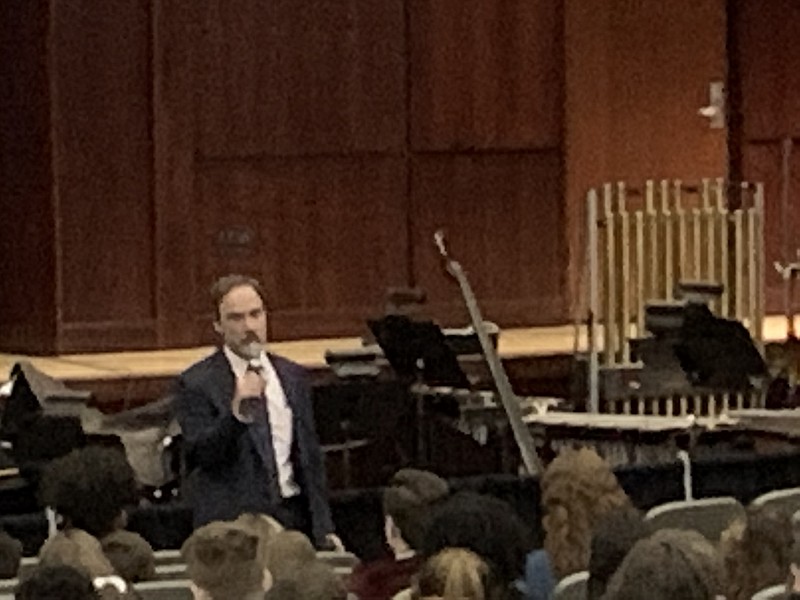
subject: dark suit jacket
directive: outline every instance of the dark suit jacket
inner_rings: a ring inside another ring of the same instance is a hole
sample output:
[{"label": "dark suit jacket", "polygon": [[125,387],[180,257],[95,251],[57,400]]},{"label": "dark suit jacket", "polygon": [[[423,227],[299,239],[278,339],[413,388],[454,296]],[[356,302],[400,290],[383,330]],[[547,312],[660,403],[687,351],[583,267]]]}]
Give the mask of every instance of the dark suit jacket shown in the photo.
[{"label": "dark suit jacket", "polygon": [[[178,379],[175,407],[184,438],[188,493],[193,510],[195,527],[217,520],[230,520],[245,512],[272,514],[280,498],[273,448],[268,427],[241,423],[232,415],[231,402],[235,388],[235,376],[224,353],[219,351],[190,367]],[[305,370],[299,365],[279,356],[268,355],[280,380],[293,417],[293,434],[292,461],[295,479],[308,501],[314,540],[319,545],[333,528],[327,496],[324,460],[315,429],[310,388]]]}]

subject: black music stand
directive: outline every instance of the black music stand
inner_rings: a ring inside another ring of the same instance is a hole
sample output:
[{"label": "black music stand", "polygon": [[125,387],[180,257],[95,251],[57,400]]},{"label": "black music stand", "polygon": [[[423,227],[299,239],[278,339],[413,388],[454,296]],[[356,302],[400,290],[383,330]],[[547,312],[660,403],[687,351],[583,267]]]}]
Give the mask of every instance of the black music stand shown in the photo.
[{"label": "black music stand", "polygon": [[389,315],[380,319],[368,321],[368,325],[388,361],[399,378],[412,382],[420,382],[432,386],[448,386],[458,388],[468,388],[470,384],[444,334],[436,324],[429,320],[417,321],[401,315]]}]

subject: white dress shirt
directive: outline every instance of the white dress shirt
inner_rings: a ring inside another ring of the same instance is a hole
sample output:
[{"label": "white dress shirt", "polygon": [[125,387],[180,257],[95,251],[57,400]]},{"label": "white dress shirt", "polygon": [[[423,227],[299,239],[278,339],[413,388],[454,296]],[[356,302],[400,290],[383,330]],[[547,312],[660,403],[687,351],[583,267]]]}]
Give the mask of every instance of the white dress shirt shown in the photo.
[{"label": "white dress shirt", "polygon": [[[262,351],[259,361],[261,366],[261,375],[265,380],[266,384],[265,393],[267,404],[266,408],[271,430],[273,448],[281,494],[285,499],[300,494],[300,489],[295,480],[293,466],[291,462],[291,451],[293,439],[293,416],[277,373],[266,352]],[[223,350],[236,377],[243,377],[251,363],[237,355],[225,345]]]}]

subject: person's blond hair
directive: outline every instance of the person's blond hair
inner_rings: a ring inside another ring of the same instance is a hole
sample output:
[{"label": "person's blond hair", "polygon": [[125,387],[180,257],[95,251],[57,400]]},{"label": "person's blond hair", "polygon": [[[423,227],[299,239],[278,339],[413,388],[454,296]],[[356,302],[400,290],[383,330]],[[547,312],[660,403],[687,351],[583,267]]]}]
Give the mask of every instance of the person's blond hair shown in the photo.
[{"label": "person's blond hair", "polygon": [[630,500],[620,485],[609,464],[593,450],[588,448],[567,448],[562,451],[545,470],[541,480],[542,506],[544,510],[543,526],[545,533],[544,547],[558,579],[579,571],[587,570],[589,563],[592,529],[605,515],[618,508],[630,505]]},{"label": "person's blond hair", "polygon": [[461,548],[450,548],[441,551],[430,558],[423,564],[412,588],[412,599],[417,600],[487,600],[490,596],[486,587],[490,572],[488,565],[476,554],[469,550]]}]

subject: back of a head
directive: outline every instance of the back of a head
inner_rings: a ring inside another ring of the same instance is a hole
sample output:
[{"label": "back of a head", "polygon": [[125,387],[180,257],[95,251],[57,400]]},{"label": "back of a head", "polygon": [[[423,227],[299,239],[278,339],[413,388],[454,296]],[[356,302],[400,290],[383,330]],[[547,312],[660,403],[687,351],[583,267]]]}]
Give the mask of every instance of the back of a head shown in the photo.
[{"label": "back of a head", "polygon": [[264,570],[265,561],[261,553],[260,541],[258,536],[237,524],[229,522],[214,522],[197,529],[184,544],[181,551],[187,565],[187,574],[192,581],[216,600],[242,598],[263,588],[265,575]]},{"label": "back of a head", "polygon": [[541,479],[541,502],[545,515],[542,522],[545,533],[544,547],[547,552],[556,576],[560,578],[588,568],[592,530],[603,516],[614,509],[630,505],[630,501],[618,481],[609,464],[593,450],[588,448],[565,448],[548,466]]},{"label": "back of a head", "polygon": [[435,512],[426,530],[422,548],[424,556],[428,558],[447,548],[464,548],[472,551],[486,561],[502,582],[511,583],[522,575],[527,555],[533,547],[531,531],[509,504],[497,498],[468,492],[461,492],[454,495]]},{"label": "back of a head", "polygon": [[608,585],[604,600],[677,600],[713,600],[723,592],[724,573],[721,560],[712,544],[696,531],[664,529],[656,532],[649,537],[638,541],[633,547]]},{"label": "back of a head", "polygon": [[616,509],[606,515],[599,521],[592,534],[591,549],[589,564],[589,577],[587,594],[589,600],[599,600],[604,593],[609,580],[617,570],[627,554],[637,541],[647,536],[649,530],[644,522],[642,513],[633,507],[629,506]]},{"label": "back of a head", "polygon": [[22,555],[22,543],[18,540],[9,536],[5,531],[0,531],[0,579],[10,579],[16,577],[18,573]]},{"label": "back of a head", "polygon": [[118,574],[127,581],[136,582],[155,578],[155,558],[153,550],[149,543],[140,535],[126,530],[118,530],[106,536],[100,541],[104,553]]},{"label": "back of a head", "polygon": [[67,566],[82,571],[92,578],[114,575],[115,571],[109,560],[104,554],[99,540],[80,529],[71,528],[59,532],[52,538],[48,540],[40,550],[39,557],[41,566]]},{"label": "back of a head", "polygon": [[135,475],[123,452],[116,449],[94,446],[77,449],[51,462],[44,471],[39,492],[41,503],[50,507],[66,519],[71,526],[82,529],[97,537],[102,537],[114,530],[120,514],[126,506],[136,502],[138,491]]},{"label": "back of a head", "polygon": [[301,572],[297,572],[293,577],[277,580],[273,586],[264,596],[264,600],[347,600],[347,591],[345,585],[330,567],[318,561],[305,566]]},{"label": "back of a head", "polygon": [[401,469],[394,475],[383,493],[383,509],[385,515],[391,517],[404,539],[411,548],[419,549],[422,540],[426,517],[432,508],[448,496],[450,491],[447,482],[432,472],[414,469]]},{"label": "back of a head", "polygon": [[790,515],[774,508],[750,506],[747,510],[745,519],[734,522],[722,535],[721,550],[728,575],[727,590],[727,600],[748,599],[759,590],[784,581],[789,568],[793,537]]},{"label": "back of a head", "polygon": [[413,588],[412,597],[416,600],[436,599],[447,600],[487,600],[490,596],[490,569],[486,562],[476,554],[468,550],[460,548],[450,548],[442,551],[428,559],[421,568]]},{"label": "back of a head", "polygon": [[59,566],[42,566],[34,570],[28,578],[18,587],[15,596],[18,600],[98,600],[99,596],[95,590],[92,580],[87,574],[65,565]]},{"label": "back of a head", "polygon": [[314,563],[317,559],[315,548],[307,536],[300,532],[287,530],[276,534],[270,541],[267,547],[266,565],[272,575],[274,580],[291,579],[301,572],[309,565]]}]

